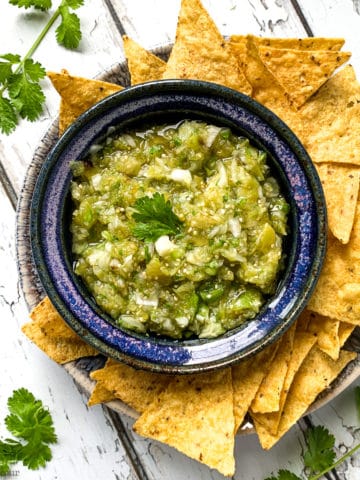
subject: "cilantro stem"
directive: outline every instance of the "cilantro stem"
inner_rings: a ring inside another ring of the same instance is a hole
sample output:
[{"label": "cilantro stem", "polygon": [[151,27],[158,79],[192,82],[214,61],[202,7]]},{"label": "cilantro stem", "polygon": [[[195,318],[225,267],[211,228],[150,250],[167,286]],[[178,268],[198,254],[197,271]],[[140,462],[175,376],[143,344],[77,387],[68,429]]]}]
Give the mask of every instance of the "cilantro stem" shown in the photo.
[{"label": "cilantro stem", "polygon": [[320,473],[310,477],[309,478],[308,480],[317,480],[321,478],[324,475],[338,466],[342,463],[348,458],[352,456],[356,451],[360,449],[360,444],[358,444],[348,452],[340,458],[333,464],[332,465],[321,472]]},{"label": "cilantro stem", "polygon": [[[60,5],[53,14],[43,29],[35,40],[33,44],[28,51],[21,60],[14,72],[14,74],[18,74],[21,70],[23,66],[27,59],[31,58],[50,29],[60,15]],[[7,82],[5,82],[3,88],[0,89],[0,96],[8,88]]]}]

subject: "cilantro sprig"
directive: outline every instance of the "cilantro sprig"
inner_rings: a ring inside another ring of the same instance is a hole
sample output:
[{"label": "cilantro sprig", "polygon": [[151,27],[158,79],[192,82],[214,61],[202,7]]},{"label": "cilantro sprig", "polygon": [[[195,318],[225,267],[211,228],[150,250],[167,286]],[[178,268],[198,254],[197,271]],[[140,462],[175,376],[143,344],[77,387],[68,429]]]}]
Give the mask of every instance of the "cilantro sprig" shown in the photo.
[{"label": "cilantro sprig", "polygon": [[56,443],[57,439],[54,428],[52,419],[49,411],[45,408],[40,400],[35,399],[34,395],[25,388],[21,388],[14,391],[12,396],[8,400],[7,404],[10,413],[5,419],[5,423],[7,428],[12,435],[21,440],[16,440],[9,438],[4,440],[0,440],[0,476],[8,475],[11,465],[20,461],[30,469],[34,470],[44,466],[52,457],[49,444]]},{"label": "cilantro sprig", "polygon": [[132,230],[133,235],[137,238],[146,241],[153,242],[163,235],[175,235],[181,232],[182,221],[179,218],[173,211],[170,202],[166,200],[163,194],[156,192],[152,197],[146,196],[137,199],[134,205],[135,212],[131,215],[136,223]]},{"label": "cilantro sprig", "polygon": [[[56,30],[56,38],[59,44],[69,49],[77,48],[81,39],[80,21],[77,15],[71,11],[83,6],[84,0],[62,0],[60,4],[51,17],[25,56],[21,58],[19,54],[8,53],[0,55],[0,132],[10,134],[17,126],[19,117],[32,121],[36,120],[42,112],[45,97],[40,82],[46,75],[45,68],[38,62],[33,61],[31,57],[56,21],[60,18],[60,22]],[[11,4],[25,9],[33,8],[45,11],[52,7],[52,0],[9,0]]]},{"label": "cilantro sprig", "polygon": [[[327,473],[340,465],[348,458],[354,455],[354,453],[360,449],[360,443],[354,447],[341,457],[335,461],[336,455],[334,450],[335,438],[324,426],[317,426],[307,430],[305,437],[307,448],[303,454],[304,465],[308,467],[310,475],[307,480],[319,480]],[[267,477],[265,480],[303,480],[289,470],[280,469],[276,476]],[[360,419],[360,387],[355,387],[355,396],[356,408]]]}]

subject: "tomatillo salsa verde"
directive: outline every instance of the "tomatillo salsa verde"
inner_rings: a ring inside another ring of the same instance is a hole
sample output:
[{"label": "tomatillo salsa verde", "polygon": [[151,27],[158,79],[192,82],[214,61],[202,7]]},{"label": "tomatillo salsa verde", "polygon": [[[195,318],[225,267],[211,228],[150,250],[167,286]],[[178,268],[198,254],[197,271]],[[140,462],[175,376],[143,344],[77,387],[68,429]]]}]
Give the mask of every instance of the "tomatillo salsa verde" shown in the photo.
[{"label": "tomatillo salsa verde", "polygon": [[287,216],[289,207],[266,163],[266,154],[250,144],[248,139],[234,135],[230,130],[201,122],[186,120],[176,125],[165,125],[109,136],[103,144],[94,146],[86,159],[73,165],[74,178],[71,189],[74,208],[71,227],[76,274],[81,277],[97,303],[121,327],[143,333],[155,333],[177,339],[195,336],[202,338],[216,337],[256,316],[268,296],[274,292],[283,261],[282,238],[287,232]]}]

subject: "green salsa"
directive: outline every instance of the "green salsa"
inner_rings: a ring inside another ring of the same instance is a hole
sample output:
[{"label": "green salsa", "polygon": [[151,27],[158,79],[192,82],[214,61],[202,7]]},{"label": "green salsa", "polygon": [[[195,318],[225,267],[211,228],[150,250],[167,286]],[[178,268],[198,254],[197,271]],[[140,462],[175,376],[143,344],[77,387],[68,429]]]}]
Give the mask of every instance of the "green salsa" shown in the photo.
[{"label": "green salsa", "polygon": [[195,336],[202,338],[216,337],[256,316],[268,296],[274,293],[283,263],[283,237],[287,232],[287,218],[289,207],[266,163],[266,154],[250,144],[248,139],[233,134],[230,130],[198,121],[185,120],[175,125],[156,126],[146,129],[111,135],[100,145],[93,146],[87,158],[73,164],[73,178],[71,193],[74,206],[71,226],[75,271],[82,279],[100,308],[111,316],[119,327],[143,333],[153,333],[177,339]]}]

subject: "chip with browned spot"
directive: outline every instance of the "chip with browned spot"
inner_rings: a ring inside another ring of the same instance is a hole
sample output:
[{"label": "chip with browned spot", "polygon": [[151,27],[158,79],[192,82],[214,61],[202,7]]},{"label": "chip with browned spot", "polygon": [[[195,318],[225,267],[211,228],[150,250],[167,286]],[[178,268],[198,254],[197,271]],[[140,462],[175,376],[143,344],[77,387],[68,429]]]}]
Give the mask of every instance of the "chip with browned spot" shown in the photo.
[{"label": "chip with browned spot", "polygon": [[351,236],[349,242],[345,245],[338,241],[330,232],[328,236],[327,250],[322,270],[314,292],[308,304],[308,309],[318,313],[324,316],[355,325],[360,325],[360,264],[359,260],[360,256],[360,204],[358,201],[356,209],[355,220]]},{"label": "chip with browned spot", "polygon": [[61,135],[78,117],[92,106],[101,100],[110,95],[121,90],[124,87],[110,83],[97,80],[93,80],[81,77],[72,76],[65,69],[59,73],[51,72],[47,72],[47,74],[56,90],[57,90],[61,97],[59,123],[59,134]]},{"label": "chip with browned spot", "polygon": [[135,432],[141,435],[161,441],[175,448],[181,452],[217,470],[225,476],[230,476],[234,475],[235,465],[233,452],[234,446],[234,431],[233,396],[231,369],[227,368],[216,372],[175,377],[169,384],[166,390],[161,393],[139,418],[134,425]]},{"label": "chip with browned spot", "polygon": [[359,189],[360,175],[360,168],[352,165],[333,163],[322,163],[316,165],[317,170],[323,187],[326,201],[329,228],[335,237],[339,239],[343,244],[348,243],[353,226]]},{"label": "chip with browned spot", "polygon": [[279,346],[279,342],[276,343],[268,347],[264,350],[253,357],[243,361],[232,367],[233,393],[235,424],[235,433],[239,428],[243,422],[251,404],[264,378],[268,372],[269,368]]},{"label": "chip with browned spot", "polygon": [[278,411],[280,406],[280,400],[281,394],[291,358],[293,347],[296,325],[294,323],[282,337],[278,349],[267,374],[264,378],[251,405],[250,411],[256,413],[264,413]]},{"label": "chip with browned spot", "polygon": [[315,163],[332,162],[360,165],[360,86],[356,79],[353,66],[347,65],[326,82],[320,89],[299,111],[299,117],[303,126],[299,136],[306,149]]},{"label": "chip with browned spot", "polygon": [[148,406],[160,393],[166,387],[170,380],[169,376],[141,370],[137,370],[127,365],[112,360],[105,365],[102,369],[96,370],[91,373],[91,378],[97,381],[105,388],[113,394],[115,398],[119,399],[130,406],[138,412],[143,412]]},{"label": "chip with browned spot", "polygon": [[31,322],[27,323],[22,326],[23,333],[51,358],[58,363],[63,364],[82,357],[89,356],[97,356],[99,352],[80,338],[65,322],[51,303],[48,297],[45,297],[30,313]]},{"label": "chip with browned spot", "polygon": [[260,424],[268,430],[271,434],[276,435],[280,422],[284,406],[291,386],[295,376],[304,360],[305,359],[316,342],[316,338],[311,334],[300,330],[296,332],[294,339],[293,351],[291,357],[280,397],[279,408],[277,411],[266,413],[251,413],[253,420],[258,424]]},{"label": "chip with browned spot", "polygon": [[274,435],[265,426],[254,419],[255,427],[262,447],[267,450],[271,448],[302,416],[320,393],[327,388],[351,360],[355,359],[357,355],[355,352],[341,351],[338,361],[333,361],[328,355],[323,352],[315,345],[305,359],[294,378],[286,400],[279,424],[277,433]]},{"label": "chip with browned spot", "polygon": [[176,39],[169,58],[163,78],[168,79],[176,78],[181,79],[192,79],[209,81],[230,87],[246,94],[251,95],[251,86],[242,71],[229,43],[225,41],[212,19],[199,0],[182,0],[176,34]]},{"label": "chip with browned spot", "polygon": [[305,103],[331,76],[336,69],[349,60],[351,54],[347,52],[321,51],[317,51],[286,49],[281,49],[264,46],[259,46],[258,49],[260,57],[264,64],[282,86],[296,106],[299,107]]}]

